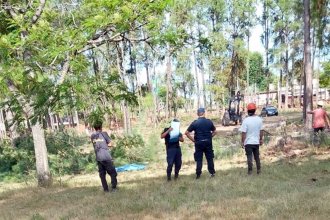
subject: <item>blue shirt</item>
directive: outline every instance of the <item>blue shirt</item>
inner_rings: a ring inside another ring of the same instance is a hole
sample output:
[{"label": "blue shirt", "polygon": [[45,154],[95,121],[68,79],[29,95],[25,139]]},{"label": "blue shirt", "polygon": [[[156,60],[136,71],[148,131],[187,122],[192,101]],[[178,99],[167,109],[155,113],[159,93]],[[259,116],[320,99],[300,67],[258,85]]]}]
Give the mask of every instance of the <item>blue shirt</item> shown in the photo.
[{"label": "blue shirt", "polygon": [[213,123],[210,119],[206,119],[205,117],[201,117],[199,118],[193,122],[191,124],[188,128],[187,131],[190,132],[194,131],[195,132],[194,136],[195,142],[201,141],[212,140],[212,132],[216,130],[216,129]]}]

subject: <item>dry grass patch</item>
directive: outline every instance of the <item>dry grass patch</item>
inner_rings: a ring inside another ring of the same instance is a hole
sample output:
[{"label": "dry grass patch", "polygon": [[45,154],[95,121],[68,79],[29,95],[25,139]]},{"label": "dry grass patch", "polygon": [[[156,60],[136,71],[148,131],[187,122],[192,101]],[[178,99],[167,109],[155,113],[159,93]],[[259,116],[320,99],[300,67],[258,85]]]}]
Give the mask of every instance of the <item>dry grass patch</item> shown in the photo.
[{"label": "dry grass patch", "polygon": [[311,159],[284,160],[267,165],[263,164],[262,175],[246,176],[246,168],[241,157],[231,161],[216,161],[217,177],[210,179],[205,170],[200,180],[195,180],[194,165],[190,163],[185,164],[179,180],[170,182],[165,181],[165,163],[150,165],[147,170],[119,174],[120,190],[116,193],[105,194],[101,190],[100,182],[97,174],[71,177],[63,180],[65,184],[61,186],[55,186],[49,189],[41,189],[34,186],[19,187],[14,189],[10,189],[0,193],[0,219],[275,219],[327,219],[330,214],[329,208],[330,204],[330,161]]}]

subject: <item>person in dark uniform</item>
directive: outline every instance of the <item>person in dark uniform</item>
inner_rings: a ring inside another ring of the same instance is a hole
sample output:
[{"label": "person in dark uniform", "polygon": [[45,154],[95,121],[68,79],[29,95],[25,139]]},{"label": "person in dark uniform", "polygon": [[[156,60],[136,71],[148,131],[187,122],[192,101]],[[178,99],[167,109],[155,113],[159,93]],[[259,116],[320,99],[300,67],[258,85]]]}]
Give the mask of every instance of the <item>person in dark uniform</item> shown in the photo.
[{"label": "person in dark uniform", "polygon": [[96,156],[99,174],[101,181],[103,189],[105,192],[109,192],[109,189],[108,184],[106,178],[106,173],[110,174],[111,179],[111,183],[112,187],[111,191],[113,192],[117,190],[117,173],[114,165],[112,159],[109,149],[111,145],[111,141],[109,136],[106,132],[102,132],[102,122],[100,121],[96,121],[93,126],[95,130],[95,131],[91,136],[91,140],[93,144],[94,149]]},{"label": "person in dark uniform", "polygon": [[[178,178],[182,163],[182,155],[181,151],[180,144],[179,142],[183,142],[184,140],[181,133],[178,134],[171,137],[170,132],[174,129],[171,127],[167,127],[169,128],[165,128],[161,135],[161,138],[166,140],[165,141],[168,167],[167,165],[167,180],[171,182],[171,176],[173,165],[175,165],[175,173],[174,178],[176,179]],[[179,122],[176,118],[172,121]]]},{"label": "person in dark uniform", "polygon": [[[211,175],[211,177],[215,177],[214,160],[213,162],[214,155],[212,143],[212,138],[216,133],[216,129],[213,123],[210,119],[205,118],[205,108],[198,108],[197,114],[199,118],[193,122],[192,122],[185,133],[188,138],[195,143],[195,149],[194,158],[196,162],[196,179],[200,178],[202,172],[203,158],[203,152],[207,160],[208,170]],[[194,131],[194,137],[190,136],[192,131]]]}]

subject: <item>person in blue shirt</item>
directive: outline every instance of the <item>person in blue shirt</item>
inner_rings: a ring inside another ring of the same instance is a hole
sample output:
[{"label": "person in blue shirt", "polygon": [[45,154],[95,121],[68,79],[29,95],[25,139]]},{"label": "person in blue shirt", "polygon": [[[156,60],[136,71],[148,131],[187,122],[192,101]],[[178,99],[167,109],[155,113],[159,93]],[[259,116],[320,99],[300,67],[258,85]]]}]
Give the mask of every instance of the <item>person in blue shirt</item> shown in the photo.
[{"label": "person in blue shirt", "polygon": [[[171,176],[173,165],[175,165],[175,174],[173,178],[178,179],[180,168],[181,170],[182,160],[182,155],[181,151],[180,144],[179,142],[183,142],[184,140],[181,133],[175,136],[171,136],[170,133],[173,129],[172,127],[167,127],[169,128],[165,128],[161,135],[161,138],[166,140],[165,141],[168,167],[167,165],[167,180],[171,182]],[[176,118],[172,121],[179,122]]]},{"label": "person in blue shirt", "polygon": [[[196,179],[200,178],[202,172],[203,158],[203,154],[205,154],[208,166],[208,170],[211,175],[211,177],[215,177],[214,160],[214,155],[212,143],[212,138],[216,133],[216,129],[213,123],[210,119],[205,119],[205,109],[200,107],[197,111],[198,119],[192,122],[185,133],[190,140],[195,143],[195,149],[194,158],[196,162]],[[194,131],[194,138],[190,133]]]}]

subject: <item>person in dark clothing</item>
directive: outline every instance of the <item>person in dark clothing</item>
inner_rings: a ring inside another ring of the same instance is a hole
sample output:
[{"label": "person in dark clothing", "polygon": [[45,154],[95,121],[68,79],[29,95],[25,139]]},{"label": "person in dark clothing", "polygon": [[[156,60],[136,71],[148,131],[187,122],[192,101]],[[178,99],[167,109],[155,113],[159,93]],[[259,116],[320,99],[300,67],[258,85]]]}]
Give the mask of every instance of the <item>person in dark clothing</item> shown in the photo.
[{"label": "person in dark clothing", "polygon": [[[167,165],[167,180],[171,182],[171,176],[173,165],[175,165],[175,173],[174,178],[176,179],[178,178],[182,163],[182,155],[181,151],[180,144],[179,142],[183,142],[184,140],[181,133],[178,134],[171,137],[170,132],[174,129],[171,127],[167,127],[169,128],[165,128],[161,135],[161,138],[166,140],[165,141],[168,167]],[[172,121],[179,122],[176,118]]]},{"label": "person in dark clothing", "polygon": [[[216,129],[213,123],[210,119],[205,119],[205,108],[198,108],[197,114],[199,118],[193,122],[192,122],[185,133],[188,138],[195,143],[195,149],[194,158],[196,162],[196,179],[200,178],[202,172],[203,158],[203,154],[205,154],[208,166],[208,170],[211,175],[211,177],[215,177],[214,160],[214,155],[212,143],[212,138],[216,133]],[[190,136],[192,131],[194,131],[194,137]]]},{"label": "person in dark clothing", "polygon": [[108,184],[106,178],[106,173],[110,174],[111,179],[111,183],[112,187],[111,191],[113,192],[117,190],[117,173],[110,153],[109,148],[111,145],[111,141],[109,136],[106,132],[102,132],[102,121],[98,121],[94,123],[94,127],[95,131],[91,136],[91,140],[93,144],[94,149],[96,156],[99,174],[101,181],[103,189],[105,192],[109,192],[109,189]]}]

